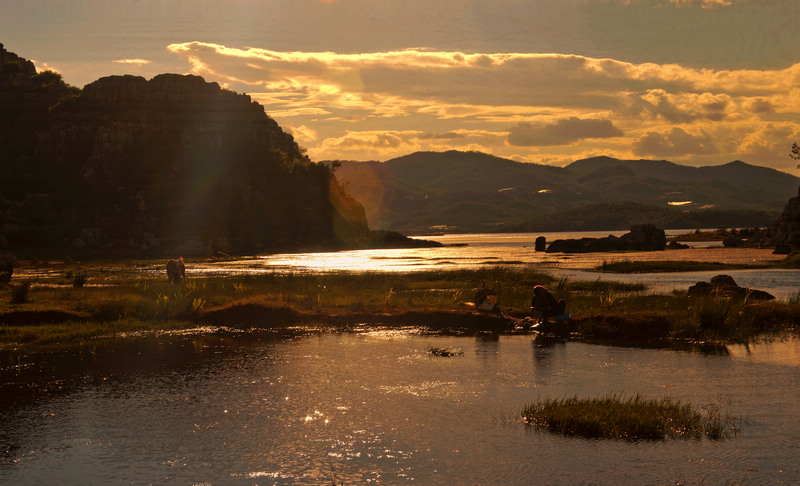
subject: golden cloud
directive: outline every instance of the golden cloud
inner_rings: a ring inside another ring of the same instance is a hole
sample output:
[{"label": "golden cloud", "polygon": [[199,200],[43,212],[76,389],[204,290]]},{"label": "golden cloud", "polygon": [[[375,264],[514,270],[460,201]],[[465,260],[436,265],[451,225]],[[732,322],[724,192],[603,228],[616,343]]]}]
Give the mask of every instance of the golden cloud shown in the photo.
[{"label": "golden cloud", "polygon": [[639,155],[653,155],[666,157],[679,156],[690,154],[711,154],[718,153],[716,142],[711,135],[702,130],[696,133],[689,133],[679,127],[674,127],[668,132],[649,132],[635,142],[633,152]]},{"label": "golden cloud", "polygon": [[[191,42],[171,45],[167,49],[187,60],[193,72],[225,83],[229,88],[246,92],[263,105],[269,114],[317,131],[308,152],[325,158],[376,157],[388,153],[470,147],[488,147],[519,159],[562,160],[570,153],[600,153],[684,158],[723,155],[735,149],[782,158],[788,131],[768,128],[782,125],[794,133],[800,132],[800,63],[778,70],[716,70],[691,68],[675,64],[635,63],[573,55],[529,53],[468,53],[417,49],[351,54],[328,52],[283,52],[254,48],[242,49],[207,43]],[[573,146],[570,152],[555,148]],[[480,131],[494,135],[478,137]],[[704,2],[721,6],[726,2]],[[513,148],[526,148],[526,154]]]},{"label": "golden cloud", "polygon": [[674,4],[679,7],[685,6],[698,5],[704,9],[718,7],[724,7],[733,5],[731,0],[669,0],[670,3]]},{"label": "golden cloud", "polygon": [[113,63],[125,64],[129,64],[139,66],[150,64],[152,61],[145,59],[115,59],[117,60],[112,60]]},{"label": "golden cloud", "polygon": [[555,123],[534,125],[530,123],[520,123],[509,130],[508,142],[512,145],[519,146],[533,146],[564,145],[573,143],[586,138],[607,138],[620,137],[625,134],[606,119],[581,119],[573,117],[556,121]]}]

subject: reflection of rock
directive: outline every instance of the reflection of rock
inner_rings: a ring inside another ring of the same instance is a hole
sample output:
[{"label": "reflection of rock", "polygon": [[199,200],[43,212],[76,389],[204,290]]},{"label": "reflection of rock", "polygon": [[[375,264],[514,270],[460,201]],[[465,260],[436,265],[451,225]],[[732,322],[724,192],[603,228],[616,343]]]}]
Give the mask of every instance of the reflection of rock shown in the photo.
[{"label": "reflection of rock", "polygon": [[562,239],[552,242],[545,252],[582,253],[590,252],[621,251],[629,250],[636,251],[654,251],[666,249],[666,236],[664,231],[651,224],[633,225],[628,233],[619,237],[611,235],[601,238]]},{"label": "reflection of rock", "polygon": [[698,296],[719,295],[738,298],[745,298],[756,300],[773,300],[775,297],[767,292],[738,286],[732,277],[727,275],[718,275],[711,278],[710,282],[698,282],[694,285],[688,288],[688,293],[692,296]]},{"label": "reflection of rock", "polygon": [[686,249],[691,248],[687,245],[673,240],[672,239],[667,246],[668,249]]},{"label": "reflection of rock", "polygon": [[737,236],[726,237],[722,242],[724,247],[745,247],[745,241],[741,238]]}]

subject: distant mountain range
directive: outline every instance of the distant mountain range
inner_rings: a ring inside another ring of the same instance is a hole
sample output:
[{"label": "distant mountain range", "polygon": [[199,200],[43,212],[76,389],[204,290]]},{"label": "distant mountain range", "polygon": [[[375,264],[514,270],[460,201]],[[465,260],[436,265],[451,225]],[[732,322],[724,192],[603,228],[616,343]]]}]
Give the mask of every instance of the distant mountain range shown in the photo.
[{"label": "distant mountain range", "polygon": [[800,178],[772,169],[735,161],[719,166],[689,167],[667,161],[639,160],[621,160],[609,157],[597,157],[576,161],[564,168],[514,161],[476,152],[420,152],[382,162],[341,161],[335,173],[353,197],[364,205],[370,227],[391,229],[409,234],[440,232],[599,230],[626,229],[632,224],[653,223],[666,228],[765,226],[774,220],[788,198],[796,194]]}]

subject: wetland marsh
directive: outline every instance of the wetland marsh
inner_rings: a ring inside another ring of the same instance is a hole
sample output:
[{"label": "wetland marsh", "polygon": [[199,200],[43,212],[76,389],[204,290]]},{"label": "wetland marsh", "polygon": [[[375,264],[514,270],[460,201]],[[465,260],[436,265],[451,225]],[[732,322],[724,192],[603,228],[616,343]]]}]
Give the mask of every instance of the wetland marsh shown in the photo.
[{"label": "wetland marsh", "polygon": [[[161,262],[88,263],[68,268],[60,264],[23,268],[15,277],[31,282],[25,303],[2,302],[3,318],[27,319],[25,312],[60,312],[61,323],[4,322],[0,361],[0,484],[120,484],[361,484],[720,484],[755,484],[800,482],[797,373],[800,369],[800,342],[796,336],[798,271],[773,268],[730,271],[742,286],[773,280],[777,302],[732,302],[722,299],[689,300],[683,282],[668,290],[637,280],[642,274],[609,275],[592,271],[599,259],[637,260],[638,253],[555,258],[538,254],[518,241],[482,242],[465,247],[444,247],[440,253],[415,253],[411,250],[360,253],[279,255],[226,262],[188,262],[187,280],[178,286],[167,283]],[[656,440],[591,439],[534,429],[522,422],[523,407],[536,401],[613,395],[689,404],[696,410],[718,410],[745,421],[740,431],[726,438],[693,437]],[[499,321],[466,320],[460,302],[468,301],[476,288],[500,282],[500,305],[516,324],[529,306],[531,285],[540,282],[568,300],[577,332],[564,339],[541,340],[521,328],[489,329]],[[725,262],[778,260],[766,251],[735,250],[727,254]],[[372,262],[374,270],[342,271],[344,262]],[[645,276],[693,281],[695,274],[655,274]],[[694,249],[713,256],[729,249]],[[640,333],[637,343],[625,338]]]}]

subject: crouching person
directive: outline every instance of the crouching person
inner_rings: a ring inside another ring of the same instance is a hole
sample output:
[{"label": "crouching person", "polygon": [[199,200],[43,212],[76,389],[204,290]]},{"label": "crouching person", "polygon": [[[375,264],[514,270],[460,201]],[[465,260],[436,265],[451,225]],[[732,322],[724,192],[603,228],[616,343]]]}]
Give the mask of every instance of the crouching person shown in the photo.
[{"label": "crouching person", "polygon": [[538,322],[546,321],[548,318],[565,314],[566,310],[566,302],[562,299],[558,300],[544,287],[540,285],[535,285],[532,292],[534,292],[531,305],[531,314]]}]

